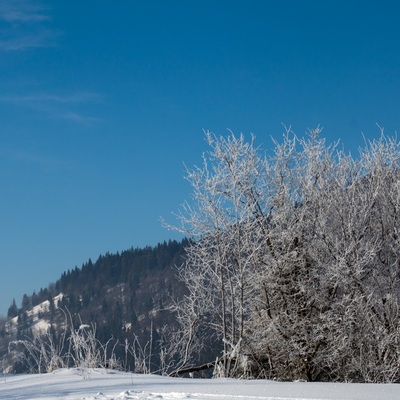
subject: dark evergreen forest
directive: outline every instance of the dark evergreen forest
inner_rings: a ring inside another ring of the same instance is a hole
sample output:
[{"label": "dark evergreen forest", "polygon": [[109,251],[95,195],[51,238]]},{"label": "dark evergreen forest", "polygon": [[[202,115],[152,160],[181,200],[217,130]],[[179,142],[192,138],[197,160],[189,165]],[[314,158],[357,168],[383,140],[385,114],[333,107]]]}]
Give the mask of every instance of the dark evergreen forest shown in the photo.
[{"label": "dark evergreen forest", "polygon": [[[14,340],[23,340],[32,336],[32,328],[39,318],[50,322],[52,334],[56,342],[67,320],[76,328],[85,323],[96,328],[96,338],[102,343],[106,343],[111,337],[113,342],[122,344],[128,340],[131,344],[136,338],[144,348],[151,339],[152,353],[158,354],[162,339],[163,332],[175,324],[175,318],[170,308],[174,300],[179,300],[185,292],[184,285],[177,280],[175,267],[182,264],[188,240],[184,239],[180,242],[172,240],[158,244],[154,247],[134,248],[119,253],[102,255],[94,262],[90,259],[80,267],[76,267],[63,273],[56,282],[32,295],[24,295],[20,307],[13,301],[8,311],[7,321],[2,322],[0,328],[0,358],[5,357],[9,343]],[[32,312],[39,305],[46,301],[50,304],[44,311]],[[118,357],[124,358],[123,345],[114,347]],[[157,370],[159,364],[158,355],[151,362],[151,369]],[[127,369],[134,369],[134,365],[129,365],[129,360],[125,360]],[[22,363],[15,368],[24,370]]]}]

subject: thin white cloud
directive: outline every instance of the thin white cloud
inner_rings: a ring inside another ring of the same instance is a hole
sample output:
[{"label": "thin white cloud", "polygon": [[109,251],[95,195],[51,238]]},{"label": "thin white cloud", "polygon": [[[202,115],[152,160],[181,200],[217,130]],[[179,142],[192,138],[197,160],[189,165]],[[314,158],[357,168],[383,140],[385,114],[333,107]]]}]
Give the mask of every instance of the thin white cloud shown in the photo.
[{"label": "thin white cloud", "polygon": [[0,51],[21,51],[36,48],[49,47],[54,46],[54,39],[59,36],[59,32],[54,31],[47,26],[51,19],[48,8],[44,6],[42,2],[31,0],[0,0],[0,19],[3,23],[3,27],[0,31]]},{"label": "thin white cloud", "polygon": [[102,100],[102,96],[96,93],[88,92],[75,92],[77,93],[63,95],[50,93],[40,93],[25,95],[0,95],[0,102],[5,103],[10,103],[24,105],[34,104],[41,103],[69,103],[74,104],[78,103],[99,102]]},{"label": "thin white cloud", "polygon": [[62,115],[60,115],[60,118],[68,120],[77,123],[86,125],[100,122],[102,120],[99,118],[86,116],[75,112],[69,112]]},{"label": "thin white cloud", "polygon": [[44,6],[44,5],[37,1],[25,0],[2,0],[0,3],[0,19],[1,19],[9,23],[20,23],[37,22],[41,22],[49,20],[50,16],[48,14],[48,8]]},{"label": "thin white cloud", "polygon": [[0,40],[0,50],[5,51],[21,51],[35,48],[52,47],[54,44],[54,39],[55,35],[51,32],[47,31],[43,31],[35,34],[23,34],[10,37],[6,39]]},{"label": "thin white cloud", "polygon": [[[34,110],[39,116],[51,119],[66,120],[76,123],[88,125],[102,121],[99,118],[85,115],[82,111],[86,106],[95,103],[99,103],[103,101],[103,97],[97,93],[89,92],[77,92],[70,94],[38,93],[23,95],[0,95],[0,104],[7,104],[19,107],[25,107]],[[78,106],[79,110],[77,111]]]}]

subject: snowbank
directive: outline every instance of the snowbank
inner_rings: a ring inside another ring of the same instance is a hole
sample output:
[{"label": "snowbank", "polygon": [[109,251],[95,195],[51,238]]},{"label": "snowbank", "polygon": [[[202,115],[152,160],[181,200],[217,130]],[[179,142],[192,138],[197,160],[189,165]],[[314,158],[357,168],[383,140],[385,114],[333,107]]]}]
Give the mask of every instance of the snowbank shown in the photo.
[{"label": "snowbank", "polygon": [[285,383],[260,380],[253,380],[249,381],[228,379],[217,379],[213,380],[197,379],[174,378],[151,375],[141,375],[118,372],[111,372],[107,373],[103,370],[84,371],[75,369],[59,370],[51,374],[33,375],[14,375],[0,376],[0,399],[37,400],[120,400],[147,399],[174,400],[180,399],[203,400],[312,400],[396,400],[400,399],[400,385],[392,384],[354,384],[332,383]]}]

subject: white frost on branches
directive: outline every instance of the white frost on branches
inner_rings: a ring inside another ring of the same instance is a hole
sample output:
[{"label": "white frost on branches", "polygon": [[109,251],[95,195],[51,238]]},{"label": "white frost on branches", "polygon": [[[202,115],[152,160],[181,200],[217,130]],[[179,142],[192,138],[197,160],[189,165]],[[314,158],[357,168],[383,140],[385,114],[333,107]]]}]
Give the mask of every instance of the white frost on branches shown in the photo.
[{"label": "white frost on branches", "polygon": [[400,381],[400,143],[382,133],[380,139],[369,142],[356,159],[340,150],[337,145],[327,146],[318,127],[303,138],[298,138],[288,129],[281,143],[275,141],[275,150],[272,155],[264,155],[255,145],[253,136],[248,143],[243,136],[217,137],[207,131],[206,138],[211,150],[203,156],[203,166],[187,170],[187,178],[193,189],[192,200],[182,205],[176,228],[192,238],[185,263],[179,270],[180,277],[186,284],[189,293],[176,308],[181,330],[177,334],[177,342],[181,347],[182,365],[193,364],[200,349],[211,337],[220,341],[222,354],[217,365],[219,376],[260,376],[282,379],[359,381],[376,382]]}]

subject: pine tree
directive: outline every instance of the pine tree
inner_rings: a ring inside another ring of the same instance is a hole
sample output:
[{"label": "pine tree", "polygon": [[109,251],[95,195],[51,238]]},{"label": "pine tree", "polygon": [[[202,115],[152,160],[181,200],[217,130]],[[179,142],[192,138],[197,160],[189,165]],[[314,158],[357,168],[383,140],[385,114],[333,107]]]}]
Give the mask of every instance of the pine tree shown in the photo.
[{"label": "pine tree", "polygon": [[12,303],[8,310],[7,315],[8,318],[13,318],[17,316],[19,311],[14,298]]}]

